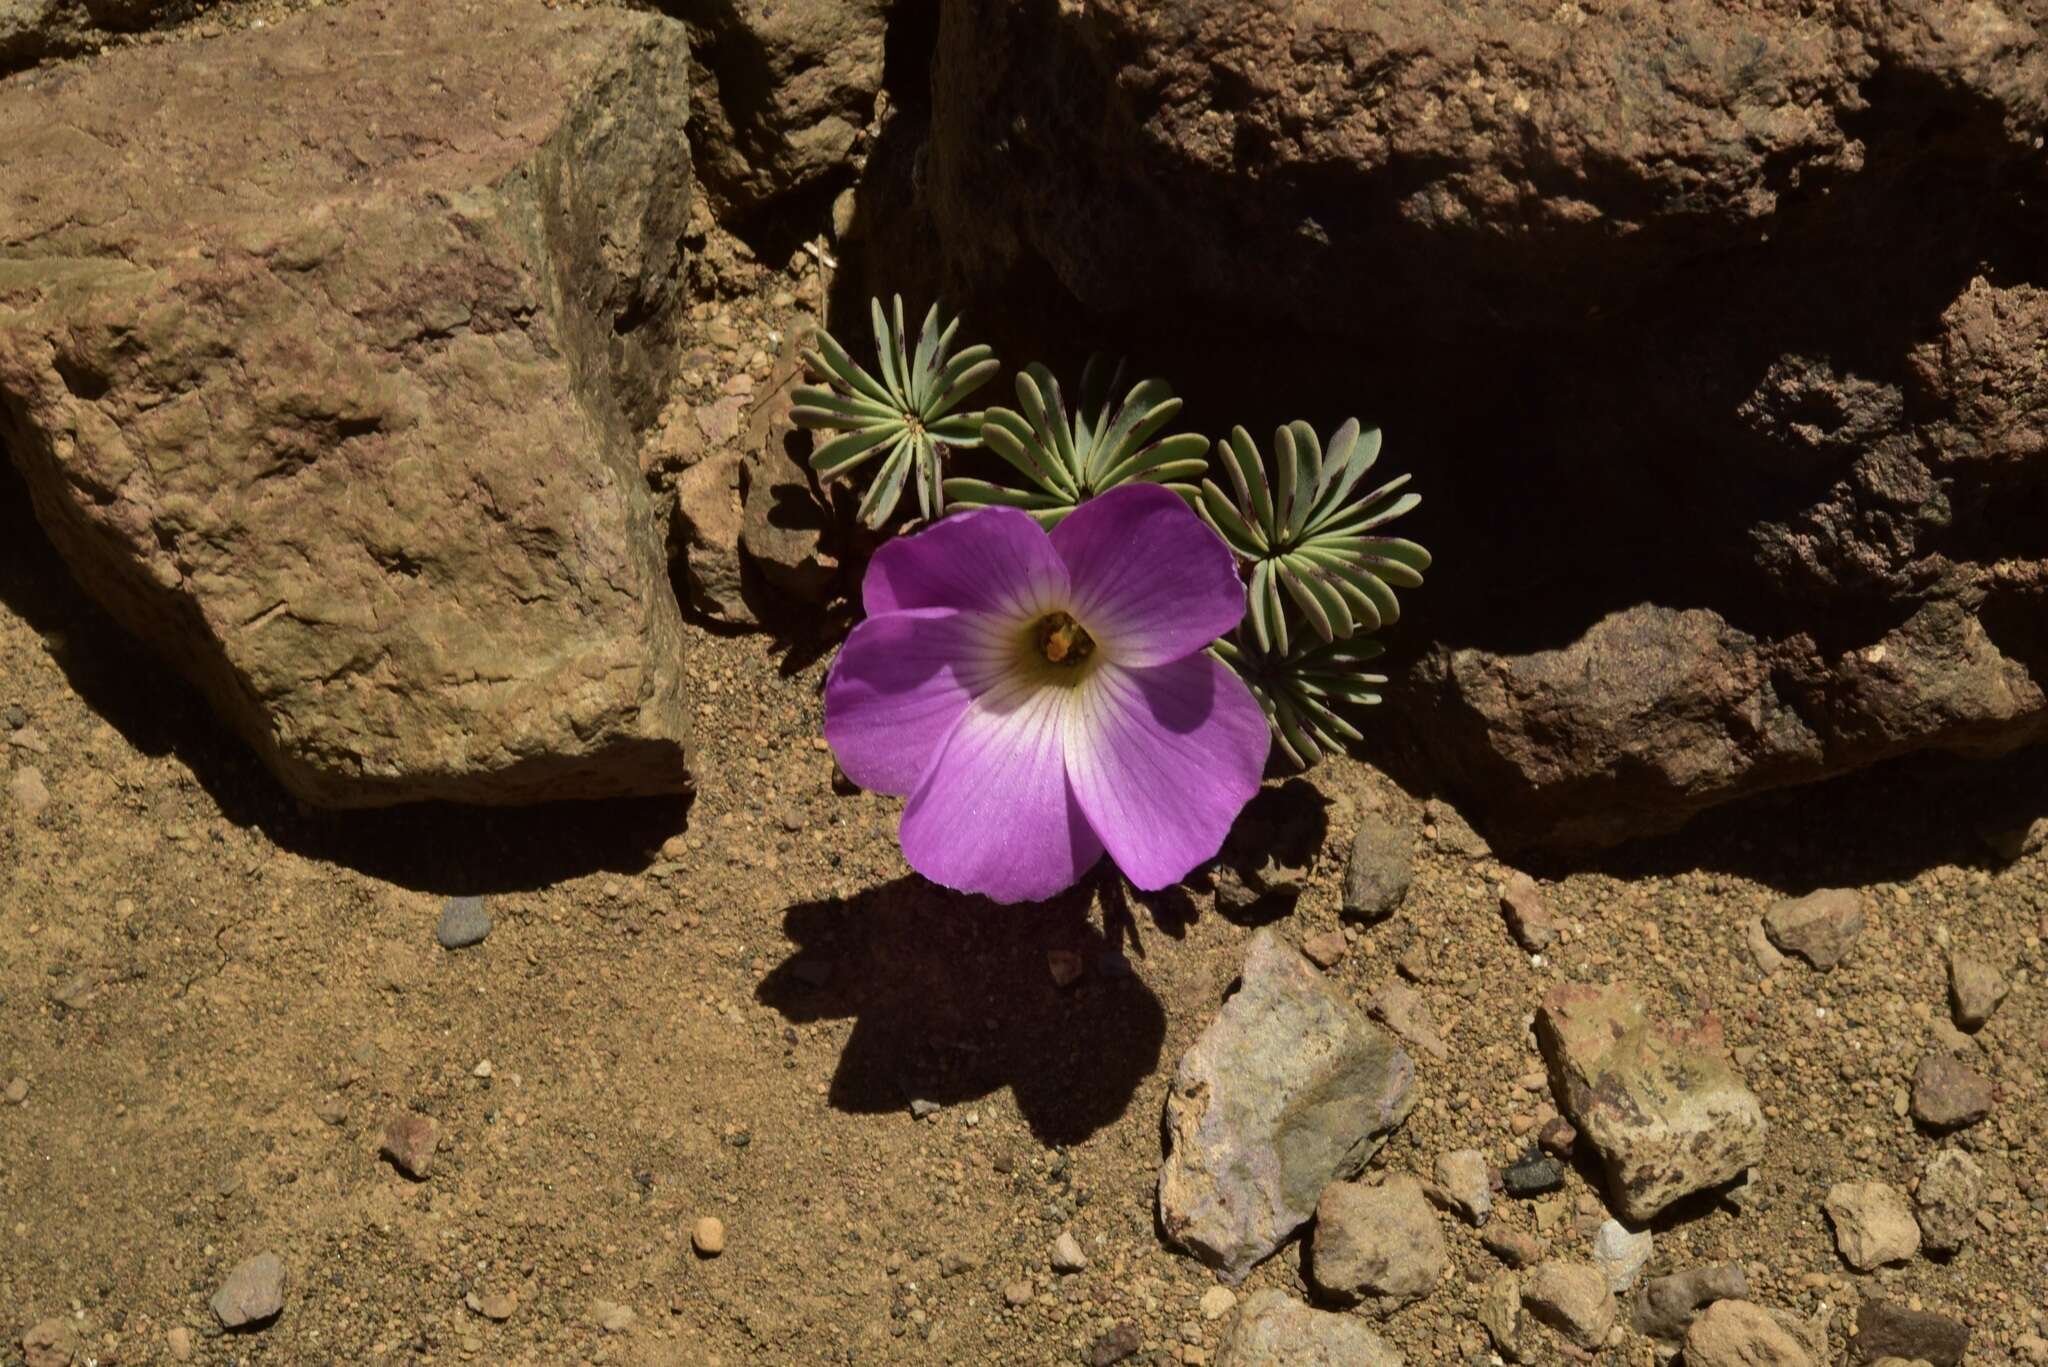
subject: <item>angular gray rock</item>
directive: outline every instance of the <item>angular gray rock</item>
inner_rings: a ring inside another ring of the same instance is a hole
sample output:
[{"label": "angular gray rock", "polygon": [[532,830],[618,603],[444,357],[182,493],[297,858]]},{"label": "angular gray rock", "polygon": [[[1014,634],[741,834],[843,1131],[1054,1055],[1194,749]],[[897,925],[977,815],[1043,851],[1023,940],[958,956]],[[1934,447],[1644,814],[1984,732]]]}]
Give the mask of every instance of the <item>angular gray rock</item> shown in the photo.
[{"label": "angular gray rock", "polygon": [[1492,1209],[1491,1170],[1485,1155],[1476,1149],[1462,1149],[1439,1154],[1435,1168],[1435,1187],[1443,1201],[1474,1226],[1484,1226]]},{"label": "angular gray rock", "polygon": [[1539,1264],[1522,1279],[1522,1304],[1533,1317],[1556,1330],[1577,1348],[1590,1351],[1603,1343],[1617,1316],[1617,1304],[1604,1276],[1598,1269],[1580,1264],[1552,1261]]},{"label": "angular gray rock", "polygon": [[60,82],[0,86],[9,173],[0,180],[0,440],[23,473],[38,520],[85,589],[192,681],[293,792],[314,806],[357,807],[426,799],[497,803],[684,791],[689,785],[681,625],[637,452],[673,370],[691,177],[687,140],[688,55],[681,25],[657,16],[508,0],[499,5],[358,3],[287,17],[261,30],[112,53]]},{"label": "angular gray rock", "polygon": [[1694,1320],[1684,1338],[1686,1367],[1811,1367],[1814,1361],[1804,1345],[1763,1308],[1740,1299],[1722,1299],[1713,1303]]},{"label": "angular gray rock", "polygon": [[1242,1300],[1217,1350],[1213,1367],[1405,1367],[1405,1357],[1357,1317],[1314,1309],[1275,1289],[1260,1289]]},{"label": "angular gray rock", "polygon": [[1497,1352],[1508,1362],[1522,1361],[1525,1350],[1523,1333],[1524,1321],[1519,1278],[1512,1272],[1501,1272],[1492,1279],[1481,1294],[1478,1309],[1478,1316]]},{"label": "angular gray rock", "polygon": [[1852,889],[1825,889],[1797,899],[1784,900],[1771,907],[1762,921],[1766,932],[1776,949],[1797,956],[1822,973],[1831,970],[1847,956],[1868,924],[1867,902],[1862,893]]},{"label": "angular gray rock", "polygon": [[283,1308],[286,1285],[286,1268],[277,1254],[267,1251],[248,1258],[234,1267],[210,1299],[209,1306],[223,1327],[229,1330],[260,1328],[278,1315]]},{"label": "angular gray rock", "polygon": [[1951,1006],[1955,1024],[1965,1031],[1976,1031],[1986,1024],[2009,994],[2010,984],[1994,965],[1977,956],[1956,950],[1949,955],[1949,986]]},{"label": "angular gray rock", "polygon": [[676,504],[670,532],[671,559],[682,564],[692,606],[726,623],[753,625],[755,618],[743,595],[740,544],[743,526],[742,459],[736,451],[725,451],[710,455],[685,470],[676,480]]},{"label": "angular gray rock", "polygon": [[1535,954],[1546,949],[1558,938],[1558,928],[1534,879],[1525,873],[1518,871],[1511,875],[1502,892],[1500,900],[1503,914],[1514,936],[1523,949]]},{"label": "angular gray rock", "polygon": [[1885,1264],[1907,1261],[1920,1250],[1921,1231],[1905,1196],[1895,1188],[1878,1180],[1837,1183],[1829,1191],[1823,1204],[1833,1227],[1837,1249],[1853,1269],[1866,1272]]},{"label": "angular gray rock", "polygon": [[1977,1233],[1976,1217],[1985,1195],[1986,1174],[1979,1162],[1959,1148],[1944,1148],[1929,1158],[1914,1193],[1914,1213],[1920,1228],[1924,1248],[1931,1253],[1944,1256],[1955,1254]]},{"label": "angular gray rock", "polygon": [[1330,1184],[1318,1203],[1308,1266],[1309,1275],[1319,1292],[1338,1302],[1361,1305],[1382,1317],[1433,1292],[1447,1265],[1447,1247],[1435,1214],[1416,1179],[1403,1173],[1371,1187],[1343,1181]]},{"label": "angular gray rock", "polygon": [[1363,1018],[1303,956],[1274,931],[1266,928],[1250,940],[1239,989],[1179,1062],[1164,1106],[1168,1151],[1160,1171],[1158,1192],[1161,1223],[1168,1240],[1237,1282],[1307,1221],[1328,1184],[1356,1176],[1413,1107],[1414,1064],[1391,1038]]},{"label": "angular gray rock", "polygon": [[471,947],[485,940],[491,932],[493,925],[484,897],[470,895],[450,898],[445,904],[435,927],[436,941],[445,949],[452,950]]},{"label": "angular gray rock", "polygon": [[1701,1310],[1721,1300],[1746,1300],[1750,1292],[1745,1274],[1739,1264],[1729,1263],[1690,1269],[1647,1281],[1635,1299],[1633,1319],[1639,1334],[1671,1342],[1680,1341]]},{"label": "angular gray rock", "polygon": [[1347,863],[1342,910],[1345,916],[1371,922],[1391,915],[1404,901],[1413,878],[1413,855],[1410,837],[1378,811],[1362,812]]},{"label": "angular gray rock", "polygon": [[1611,1201],[1623,1219],[1643,1223],[1680,1198],[1730,1182],[1761,1160],[1765,1125],[1758,1100],[1736,1075],[1725,1049],[1719,1020],[1708,1014],[1687,1028],[1652,1023],[1640,998],[1623,983],[1600,987],[1568,983],[1548,993],[1537,1016],[1537,1035],[1560,1107],[1604,1161]]},{"label": "angular gray rock", "polygon": [[1607,1278],[1611,1290],[1620,1295],[1630,1288],[1653,1255],[1655,1239],[1651,1230],[1631,1231],[1620,1222],[1610,1219],[1601,1224],[1595,1234],[1592,1249],[1593,1260]]}]

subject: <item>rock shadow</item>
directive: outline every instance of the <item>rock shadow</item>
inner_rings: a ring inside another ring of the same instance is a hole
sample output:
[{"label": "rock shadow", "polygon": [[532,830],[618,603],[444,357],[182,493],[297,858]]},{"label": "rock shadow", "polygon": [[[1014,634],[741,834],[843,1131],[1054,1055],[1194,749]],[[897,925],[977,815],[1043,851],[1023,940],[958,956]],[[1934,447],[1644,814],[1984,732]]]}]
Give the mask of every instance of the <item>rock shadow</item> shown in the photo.
[{"label": "rock shadow", "polygon": [[[437,802],[351,812],[321,812],[305,807],[274,778],[245,744],[218,719],[200,695],[95,604],[77,584],[33,516],[26,486],[0,450],[0,603],[41,635],[68,683],[89,708],[145,755],[176,757],[234,825],[258,829],[277,846],[310,858],[329,860],[399,886],[446,895],[528,891],[594,872],[630,873],[645,868],[664,840],[684,828],[690,803],[686,797],[563,802],[520,808],[484,808]],[[16,701],[20,685],[8,680],[0,700]]]},{"label": "rock shadow", "polygon": [[[850,1016],[854,1024],[827,1094],[836,1109],[863,1114],[908,1109],[914,1100],[951,1107],[1009,1088],[1035,1137],[1050,1146],[1079,1143],[1123,1116],[1138,1086],[1156,1067],[1165,1036],[1166,1012],[1121,950],[1123,927],[1095,928],[1088,917],[1097,888],[1116,876],[1099,872],[1062,897],[1024,911],[948,891],[915,877],[902,877],[850,899],[800,902],[785,912],[785,932],[798,948],[759,983],[756,998],[798,1025]],[[1054,981],[1047,956],[1057,950],[1075,956],[1081,974],[1065,987]]]}]

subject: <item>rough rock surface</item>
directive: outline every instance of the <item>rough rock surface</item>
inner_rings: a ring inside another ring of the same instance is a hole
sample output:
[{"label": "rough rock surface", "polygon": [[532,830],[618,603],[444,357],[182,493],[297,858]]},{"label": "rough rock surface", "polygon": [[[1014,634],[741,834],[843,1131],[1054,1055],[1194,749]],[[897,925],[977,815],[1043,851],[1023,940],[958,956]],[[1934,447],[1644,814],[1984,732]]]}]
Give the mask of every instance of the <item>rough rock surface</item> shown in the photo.
[{"label": "rough rock surface", "polygon": [[1986,1174],[1979,1162],[1959,1148],[1944,1148],[1929,1158],[1914,1193],[1914,1213],[1920,1228],[1923,1246],[1932,1254],[1947,1256],[1959,1251],[1976,1233],[1976,1216],[1985,1194]]},{"label": "rough rock surface", "polygon": [[792,338],[751,410],[745,434],[741,484],[743,507],[740,547],[770,585],[783,594],[809,604],[822,601],[840,565],[827,540],[832,515],[804,462],[810,438],[790,420],[792,390],[804,382],[804,367]]},{"label": "rough rock surface", "polygon": [[1237,1282],[1308,1220],[1329,1183],[1356,1176],[1413,1107],[1413,1063],[1391,1038],[1363,1018],[1297,950],[1269,928],[1252,937],[1239,989],[1179,1062],[1166,1103],[1165,1124],[1169,1148],[1159,1178],[1160,1219],[1168,1239]]},{"label": "rough rock surface", "polygon": [[1485,1154],[1477,1149],[1462,1149],[1439,1154],[1435,1167],[1435,1183],[1445,1202],[1473,1226],[1484,1226],[1492,1210],[1491,1174]]},{"label": "rough rock surface", "polygon": [[1690,1269],[1647,1281],[1635,1301],[1634,1320],[1637,1330],[1646,1336],[1671,1341],[1681,1340],[1701,1310],[1721,1300],[1747,1300],[1749,1290],[1746,1275],[1738,1264],[1730,1263]]},{"label": "rough rock surface", "polygon": [[1966,1031],[1976,1031],[1986,1025],[2010,992],[2010,984],[1994,965],[1977,956],[1958,951],[1949,956],[1950,1003],[1956,1025]]},{"label": "rough rock surface", "polygon": [[1971,1333],[1966,1325],[1934,1313],[1914,1310],[1882,1298],[1865,1299],[1857,1310],[1856,1329],[1849,1342],[1850,1356],[1855,1363],[1868,1364],[1889,1357],[1929,1363],[1934,1367],[1956,1367],[1963,1359]]},{"label": "rough rock surface", "polygon": [[1534,1267],[1522,1281],[1523,1304],[1532,1316],[1556,1330],[1578,1348],[1590,1351],[1603,1343],[1616,1318],[1617,1306],[1604,1275],[1598,1269],[1580,1264],[1550,1261]]},{"label": "rough rock surface", "polygon": [[692,606],[709,615],[733,624],[751,624],[756,620],[743,595],[739,547],[743,528],[742,461],[736,452],[721,452],[690,466],[676,481],[676,506],[671,525],[671,559],[682,564]]},{"label": "rough rock surface", "polygon": [[1799,957],[1822,972],[1833,970],[1851,951],[1867,925],[1868,915],[1864,895],[1852,889],[1824,889],[1803,897],[1782,901],[1771,907],[1762,920],[1766,934],[1779,951]]},{"label": "rough rock surface", "polygon": [[1805,1347],[1766,1310],[1743,1299],[1719,1299],[1694,1320],[1684,1339],[1684,1356],[1687,1367],[1810,1367],[1814,1360]]},{"label": "rough rock surface", "polygon": [[1446,1244],[1436,1216],[1416,1178],[1397,1174],[1379,1186],[1369,1187],[1342,1181],[1330,1184],[1317,1204],[1309,1274],[1320,1292],[1345,1304],[1361,1304],[1372,1313],[1385,1316],[1433,1291],[1447,1266]]},{"label": "rough rock surface", "polygon": [[1724,1049],[1719,1021],[1710,1014],[1686,1029],[1651,1023],[1644,1004],[1627,985],[1592,986],[1568,983],[1547,994],[1537,1019],[1537,1035],[1561,1109],[1603,1158],[1613,1205],[1625,1220],[1646,1221],[1677,1199],[1727,1183],[1761,1160],[1765,1124],[1757,1099],[1736,1075]]},{"label": "rough rock surface", "polygon": [[287,1271],[276,1253],[264,1252],[246,1259],[231,1270],[210,1299],[209,1305],[223,1327],[230,1330],[258,1327],[276,1317],[283,1309]]},{"label": "rough rock surface", "polygon": [[1275,1289],[1261,1289],[1242,1300],[1214,1358],[1215,1367],[1403,1367],[1405,1357],[1358,1318],[1314,1309]]},{"label": "rough rock surface", "polygon": [[1995,1101],[1995,1087],[1988,1078],[1950,1052],[1938,1046],[1924,1055],[1914,1074],[1910,1100],[1911,1113],[1917,1122],[1936,1133],[1965,1129],[1987,1118]]},{"label": "rough rock surface", "polygon": [[1477,1314],[1497,1352],[1507,1361],[1521,1361],[1524,1354],[1524,1317],[1521,1300],[1520,1279],[1512,1272],[1500,1272],[1489,1282],[1480,1297]]},{"label": "rough rock surface", "polygon": [[1344,885],[1343,914],[1366,921],[1378,921],[1392,914],[1406,897],[1413,877],[1413,846],[1407,833],[1378,812],[1364,812],[1349,854]]},{"label": "rough rock surface", "polygon": [[1884,1264],[1902,1262],[1914,1256],[1920,1249],[1921,1232],[1906,1197],[1891,1185],[1877,1181],[1840,1182],[1830,1189],[1823,1204],[1834,1229],[1836,1245],[1845,1261],[1858,1271],[1868,1272]]},{"label": "rough rock surface", "polygon": [[1558,928],[1535,880],[1525,873],[1518,871],[1510,876],[1501,893],[1500,901],[1503,914],[1517,942],[1528,952],[1537,953],[1547,949],[1558,937]]},{"label": "rough rock surface", "polygon": [[118,35],[155,28],[191,15],[198,7],[198,0],[0,0],[0,76],[43,60],[94,50]]},{"label": "rough rock surface", "polygon": [[[1437,560],[1498,572],[1426,589],[1434,646],[1395,632],[1401,729],[1424,761],[1502,842],[1586,846],[1670,828],[1717,802],[1923,750],[2000,753],[2048,736],[2048,696],[2039,684],[2048,566],[2026,531],[2040,516],[2032,454],[2048,446],[2048,291],[2033,247],[2045,226],[2038,141],[2048,130],[2048,23],[2030,0],[1826,5],[1537,5],[1490,0],[1449,8],[1429,0],[1076,0],[1055,6],[963,0],[942,10],[926,194],[956,284],[1062,319],[1079,309],[1126,327],[1156,323],[1160,350],[1197,320],[1230,320],[1180,346],[1229,375],[1248,319],[1276,341],[1269,372],[1306,402],[1338,376],[1374,375],[1382,425],[1461,456],[1429,480]],[[1568,546],[1550,514],[1604,531]],[[1644,348],[1640,339],[1684,334],[1686,345]]]},{"label": "rough rock surface", "polygon": [[24,472],[38,518],[87,591],[191,678],[293,791],[316,806],[364,806],[422,799],[498,802],[681,791],[687,787],[680,621],[638,466],[637,433],[658,411],[672,360],[690,176],[686,143],[687,57],[679,24],[614,9],[575,14],[530,0],[364,1],[217,38],[112,54],[82,72],[0,90],[10,172],[0,183],[0,440]]},{"label": "rough rock surface", "polygon": [[1607,1277],[1610,1288],[1618,1295],[1629,1290],[1654,1253],[1654,1233],[1650,1230],[1631,1231],[1619,1222],[1609,1218],[1596,1231],[1592,1247],[1593,1261]]}]

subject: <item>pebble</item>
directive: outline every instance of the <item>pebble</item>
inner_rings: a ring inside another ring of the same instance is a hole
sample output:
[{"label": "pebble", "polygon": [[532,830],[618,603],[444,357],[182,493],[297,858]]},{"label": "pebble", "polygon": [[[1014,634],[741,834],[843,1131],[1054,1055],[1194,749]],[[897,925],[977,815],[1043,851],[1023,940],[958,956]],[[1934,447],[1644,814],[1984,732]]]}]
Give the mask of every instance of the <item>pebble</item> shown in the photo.
[{"label": "pebble", "polygon": [[1542,1125],[1538,1133],[1538,1143],[1545,1150],[1561,1159],[1568,1160],[1573,1156],[1578,1138],[1577,1130],[1569,1121],[1560,1116],[1554,1116]]},{"label": "pebble", "polygon": [[956,1250],[946,1250],[939,1255],[938,1266],[942,1277],[953,1278],[974,1270],[979,1264],[973,1256]]},{"label": "pebble", "polygon": [[1409,890],[1413,875],[1412,843],[1408,835],[1378,814],[1368,812],[1362,817],[1348,859],[1342,910],[1346,916],[1371,922],[1387,918],[1401,905]]},{"label": "pebble", "polygon": [[451,898],[445,903],[435,929],[436,940],[444,949],[455,950],[475,945],[487,938],[492,929],[492,921],[483,898],[479,896],[461,896]]},{"label": "pebble", "polygon": [[286,1271],[281,1259],[273,1252],[265,1251],[247,1259],[233,1267],[208,1302],[223,1328],[231,1330],[261,1327],[281,1313],[284,1302]]},{"label": "pebble", "polygon": [[1642,1335],[1672,1342],[1682,1339],[1700,1311],[1721,1300],[1747,1300],[1749,1289],[1746,1276],[1739,1264],[1729,1263],[1689,1269],[1648,1281],[1636,1301],[1635,1326]]},{"label": "pebble", "polygon": [[1606,1275],[1611,1289],[1618,1294],[1630,1288],[1653,1255],[1654,1241],[1652,1232],[1647,1229],[1634,1233],[1616,1220],[1608,1219],[1596,1231],[1592,1247],[1594,1261]]},{"label": "pebble", "polygon": [[1962,1362],[1970,1335],[1966,1325],[1931,1312],[1918,1311],[1881,1298],[1866,1299],[1858,1309],[1855,1332],[1849,1343],[1852,1360],[1868,1363],[1886,1357],[1925,1362],[1934,1367],[1957,1367]]},{"label": "pebble", "polygon": [[1956,1025],[1965,1031],[1975,1032],[1987,1023],[2009,994],[2010,985],[1992,964],[1980,958],[1960,952],[1951,952],[1949,959],[1949,985],[1952,1013]]},{"label": "pebble", "polygon": [[626,1332],[632,1328],[637,1318],[636,1313],[628,1306],[603,1300],[593,1300],[589,1310],[589,1319],[605,1332],[616,1334]]},{"label": "pebble", "polygon": [[1054,949],[1047,952],[1048,970],[1055,985],[1061,987],[1069,986],[1081,977],[1084,969],[1083,957],[1075,951],[1063,949]]},{"label": "pebble", "polygon": [[1529,953],[1538,953],[1548,948],[1558,939],[1559,931],[1535,881],[1528,874],[1517,871],[1509,878],[1500,896],[1501,910],[1517,942]]},{"label": "pebble", "polygon": [[6,1085],[4,1092],[5,1101],[9,1104],[20,1105],[24,1103],[28,1095],[29,1085],[24,1077],[14,1076]]},{"label": "pebble", "polygon": [[77,1360],[80,1349],[79,1337],[74,1327],[64,1319],[54,1317],[36,1323],[24,1332],[19,1341],[25,1367],[69,1367]]},{"label": "pebble", "polygon": [[1329,930],[1306,938],[1301,946],[1305,955],[1320,968],[1327,970],[1336,967],[1348,954],[1350,944],[1341,931]]},{"label": "pebble", "polygon": [[1481,1226],[1486,1223],[1492,1208],[1491,1173],[1484,1154],[1475,1149],[1461,1149],[1439,1155],[1436,1164],[1436,1188],[1451,1207],[1473,1226]]},{"label": "pebble", "polygon": [[1139,1351],[1142,1341],[1137,1326],[1125,1320],[1116,1324],[1096,1337],[1087,1349],[1085,1360],[1089,1367],[1109,1367],[1130,1357]]},{"label": "pebble", "polygon": [[1745,932],[1746,944],[1759,971],[1767,977],[1785,968],[1788,960],[1771,942],[1761,917],[1753,917],[1747,924]]},{"label": "pebble", "polygon": [[1564,1185],[1566,1174],[1564,1165],[1533,1146],[1502,1172],[1503,1187],[1511,1197],[1528,1199],[1557,1190]]},{"label": "pebble", "polygon": [[1014,1308],[1025,1306],[1033,1300],[1034,1294],[1031,1282],[1024,1280],[1014,1280],[1006,1284],[1003,1289],[1003,1294],[1006,1304]]},{"label": "pebble", "polygon": [[49,806],[51,796],[40,771],[35,766],[25,766],[16,772],[8,783],[8,792],[11,800],[24,815],[33,818]]},{"label": "pebble", "polygon": [[1617,1304],[1602,1272],[1590,1266],[1550,1260],[1532,1269],[1522,1286],[1523,1306],[1538,1320],[1559,1331],[1572,1345],[1590,1352],[1603,1344],[1617,1316]]},{"label": "pebble", "polygon": [[1368,1014],[1385,1025],[1404,1040],[1440,1061],[1448,1059],[1449,1051],[1438,1029],[1426,999],[1412,987],[1397,981],[1389,981],[1367,1003]]},{"label": "pebble", "polygon": [[1299,1367],[1309,1364],[1341,1364],[1345,1367],[1403,1367],[1406,1358],[1354,1315],[1327,1312],[1306,1305],[1279,1290],[1267,1288],[1248,1294],[1220,1344],[1216,1359],[1219,1367]]},{"label": "pebble", "polygon": [[1323,1294],[1346,1304],[1359,1303],[1382,1317],[1432,1293],[1447,1267],[1448,1255],[1441,1227],[1418,1181],[1411,1176],[1397,1174],[1375,1188],[1337,1181],[1325,1188],[1316,1208],[1309,1263],[1310,1279]]},{"label": "pebble", "polygon": [[1800,898],[1781,901],[1769,909],[1764,918],[1764,927],[1772,943],[1781,951],[1799,957],[1820,972],[1830,971],[1850,953],[1868,923],[1867,901],[1860,892],[1849,889],[1824,889]]},{"label": "pebble", "polygon": [[703,1216],[694,1223],[691,1233],[692,1246],[700,1256],[711,1258],[719,1256],[725,1250],[726,1234],[722,1221],[714,1216]]},{"label": "pebble", "polygon": [[1823,1205],[1834,1227],[1836,1246],[1846,1262],[1858,1271],[1870,1271],[1884,1264],[1906,1261],[1920,1250],[1921,1232],[1905,1196],[1891,1185],[1878,1181],[1839,1182],[1829,1190]]},{"label": "pebble", "polygon": [[1522,1308],[1519,1278],[1512,1272],[1500,1272],[1488,1283],[1480,1298],[1477,1316],[1499,1354],[1508,1361],[1520,1361],[1524,1357],[1523,1340],[1524,1315]]},{"label": "pebble", "polygon": [[1813,1359],[1804,1346],[1765,1309],[1742,1299],[1721,1299],[1711,1305],[1694,1320],[1684,1339],[1686,1367],[1754,1367],[1758,1364],[1769,1364],[1773,1367],[1812,1367]]},{"label": "pebble", "polygon": [[166,1348],[173,1360],[180,1362],[191,1361],[194,1349],[194,1338],[191,1329],[180,1324],[167,1330],[165,1336]]},{"label": "pebble", "polygon": [[1510,1268],[1526,1268],[1542,1261],[1548,1250],[1547,1242],[1537,1236],[1513,1227],[1495,1223],[1482,1230],[1481,1240],[1486,1249]]},{"label": "pebble", "polygon": [[1910,1107],[1914,1119],[1930,1130],[1944,1132],[1970,1127],[1987,1117],[1993,1104],[1994,1092],[1991,1081],[1945,1050],[1935,1049],[1924,1056],[1914,1074]]},{"label": "pebble", "polygon": [[517,1294],[508,1291],[488,1292],[472,1292],[466,1294],[465,1303],[470,1310],[488,1319],[501,1322],[510,1318],[517,1308]]},{"label": "pebble", "polygon": [[1973,1157],[1958,1148],[1946,1148],[1929,1157],[1914,1195],[1914,1211],[1921,1230],[1923,1246],[1931,1253],[1947,1257],[1957,1252],[1972,1238],[1985,1189],[1986,1173]]},{"label": "pebble", "polygon": [[1229,1287],[1213,1286],[1204,1292],[1199,1302],[1199,1309],[1204,1319],[1213,1322],[1232,1312],[1237,1303],[1236,1295]]},{"label": "pebble", "polygon": [[910,1112],[915,1119],[926,1119],[938,1113],[941,1108],[938,1103],[922,1098],[912,1098],[909,1103]]},{"label": "pebble", "polygon": [[433,1155],[438,1144],[439,1126],[432,1118],[410,1112],[399,1112],[386,1121],[380,1153],[405,1175],[415,1180],[425,1180],[431,1173]]},{"label": "pebble", "polygon": [[1060,1234],[1053,1245],[1050,1259],[1052,1268],[1059,1273],[1076,1273],[1088,1267],[1088,1260],[1078,1240],[1070,1230]]}]

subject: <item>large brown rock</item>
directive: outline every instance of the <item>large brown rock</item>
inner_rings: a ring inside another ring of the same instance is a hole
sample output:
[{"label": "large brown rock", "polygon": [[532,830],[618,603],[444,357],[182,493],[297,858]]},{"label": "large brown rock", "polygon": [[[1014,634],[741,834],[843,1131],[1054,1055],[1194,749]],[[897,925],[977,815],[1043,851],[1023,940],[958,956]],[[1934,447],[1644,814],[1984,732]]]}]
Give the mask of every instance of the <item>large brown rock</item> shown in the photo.
[{"label": "large brown rock", "polygon": [[25,475],[39,520],[84,587],[195,682],[294,792],[316,805],[361,806],[428,798],[491,802],[677,791],[687,787],[680,621],[635,450],[672,370],[681,238],[689,204],[687,53],[679,24],[615,10],[572,14],[529,0],[361,0],[245,34],[114,54],[91,67],[0,88],[7,174],[0,182],[0,439]]}]

